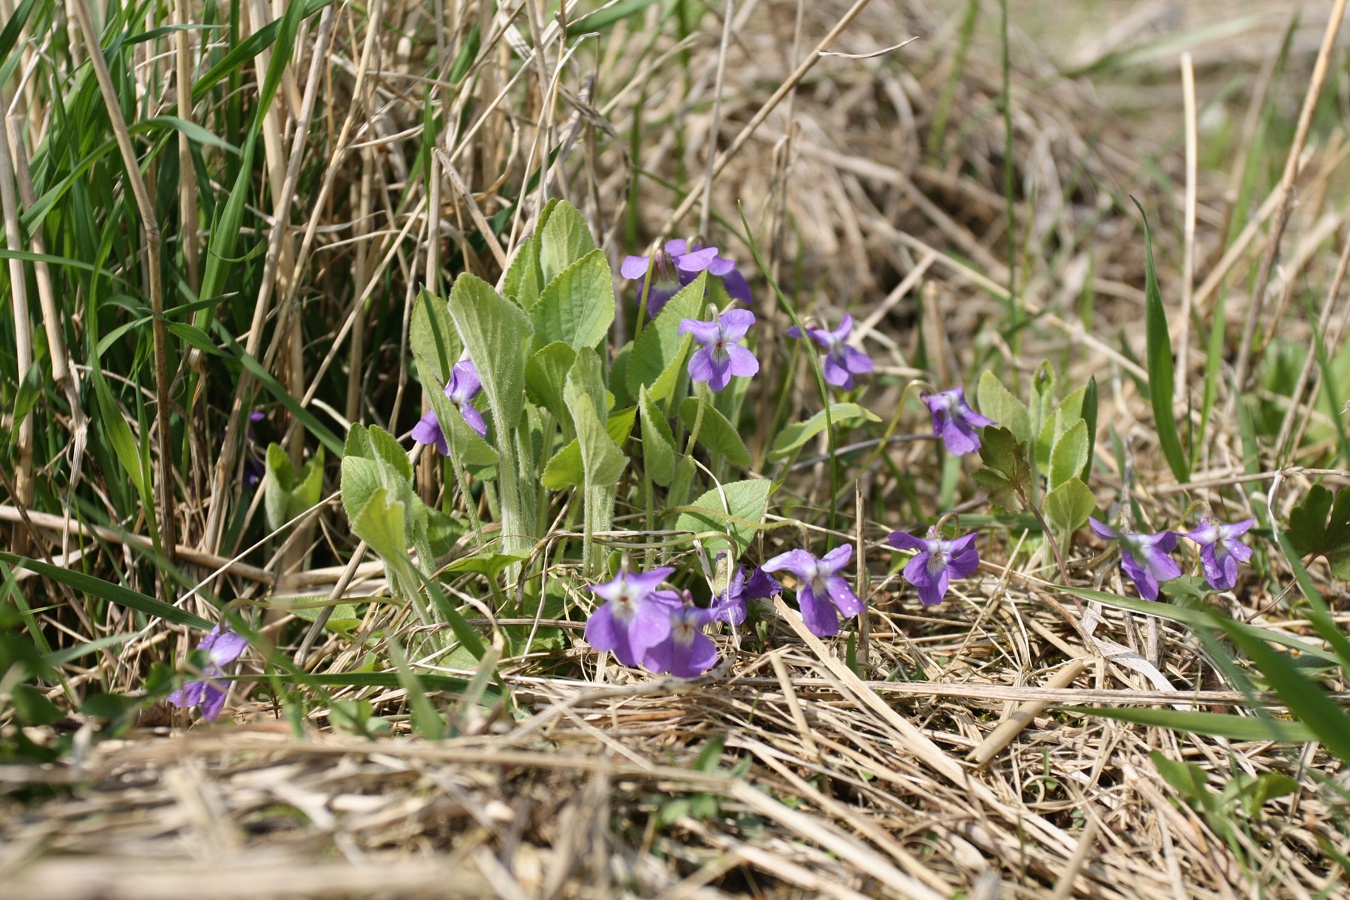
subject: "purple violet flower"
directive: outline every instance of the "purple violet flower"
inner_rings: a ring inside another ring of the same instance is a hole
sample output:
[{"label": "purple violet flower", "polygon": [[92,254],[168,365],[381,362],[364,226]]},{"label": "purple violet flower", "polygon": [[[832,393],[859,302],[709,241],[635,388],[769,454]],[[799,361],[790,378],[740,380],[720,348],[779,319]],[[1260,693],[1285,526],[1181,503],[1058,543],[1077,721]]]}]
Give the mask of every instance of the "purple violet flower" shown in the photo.
[{"label": "purple violet flower", "polygon": [[712,391],[720,391],[727,386],[732,376],[751,377],[759,371],[759,363],[752,352],[736,342],[742,339],[756,320],[754,314],[746,310],[733,309],[719,316],[717,321],[702,321],[688,318],[681,320],[678,334],[692,334],[703,346],[692,355],[688,364],[688,372],[692,380],[707,382]]},{"label": "purple violet flower", "polygon": [[622,570],[609,582],[587,588],[607,601],[590,615],[584,633],[585,640],[597,650],[612,652],[620,663],[630,666],[639,666],[649,649],[669,638],[672,630],[672,615],[680,610],[684,601],[673,591],[661,591],[656,588],[675,570],[671,567],[659,567],[645,573]]},{"label": "purple violet flower", "polygon": [[179,689],[169,694],[166,701],[179,708],[199,706],[205,721],[215,721],[222,711],[227,693],[214,679],[224,674],[222,667],[235,661],[247,646],[247,639],[229,629],[228,624],[217,624],[197,646],[198,650],[208,651],[209,660],[202,670],[205,678],[187,682]]},{"label": "purple violet flower", "polygon": [[1090,526],[1099,536],[1120,542],[1122,568],[1134,582],[1143,599],[1157,600],[1160,582],[1179,577],[1182,573],[1179,564],[1168,555],[1176,546],[1177,536],[1176,532],[1166,531],[1155,534],[1129,533],[1118,531],[1090,516]]},{"label": "purple violet flower", "polygon": [[850,561],[852,550],[851,545],[844,545],[831,551],[818,560],[807,551],[798,549],[781,554],[767,561],[762,567],[764,572],[786,570],[801,578],[801,583],[797,589],[799,606],[808,629],[819,637],[833,636],[839,633],[839,612],[848,618],[863,612],[864,604],[854,593],[845,579],[838,574]]},{"label": "purple violet flower", "polygon": [[[450,380],[443,391],[460,412],[467,423],[481,436],[486,436],[486,423],[481,413],[471,405],[474,398],[481,391],[481,382],[474,363],[466,358],[456,363],[453,367]],[[434,410],[424,415],[414,427],[410,435],[418,444],[435,444],[441,456],[450,456],[450,449]]]},{"label": "purple violet flower", "polygon": [[[718,259],[717,248],[711,247],[688,246],[684,239],[674,239],[667,242],[651,256],[626,256],[620,267],[620,274],[627,279],[643,279],[638,288],[639,302],[645,289],[647,293],[647,310],[654,318],[670,299],[682,286],[692,283],[698,272],[708,269]],[[649,290],[646,281],[649,265],[651,270],[651,282]]]},{"label": "purple violet flower", "polygon": [[952,389],[932,394],[922,393],[921,398],[931,412],[934,435],[941,437],[948,451],[956,455],[961,455],[979,450],[981,442],[975,428],[996,424],[993,420],[974,412],[966,401],[963,387],[959,386]]},{"label": "purple violet flower", "polygon": [[1219,523],[1210,513],[1204,513],[1201,518],[1200,527],[1183,535],[1200,545],[1202,566],[1207,582],[1217,591],[1231,590],[1236,584],[1239,564],[1248,561],[1254,552],[1238,539],[1255,524],[1256,518],[1251,518],[1231,524]]},{"label": "purple violet flower", "polygon": [[[747,281],[731,259],[721,257],[720,253],[706,266],[709,274],[720,278],[729,297],[748,306],[752,305],[753,298]],[[680,279],[682,285],[688,285],[696,278],[695,274],[681,272]],[[699,252],[704,248],[699,244],[692,244],[689,252]]]},{"label": "purple violet flower", "polygon": [[648,648],[643,655],[643,665],[654,673],[666,673],[682,678],[697,678],[716,665],[718,658],[717,646],[703,633],[703,629],[718,616],[713,608],[700,608],[687,603],[681,608],[669,611],[669,634],[664,640]]},{"label": "purple violet flower", "polygon": [[[823,368],[825,382],[849,391],[854,388],[854,375],[872,372],[875,364],[865,352],[845,343],[853,327],[851,315],[845,314],[836,330],[831,331],[825,328],[807,328],[806,333],[827,352]],[[799,338],[803,336],[802,332],[795,324],[787,329],[789,337]]]},{"label": "purple violet flower", "polygon": [[908,563],[903,571],[903,578],[916,587],[923,605],[935,605],[941,603],[952,579],[969,577],[979,566],[979,556],[973,545],[979,533],[973,532],[953,540],[945,540],[936,528],[930,528],[927,538],[920,538],[903,531],[892,532],[888,537],[888,542],[898,549],[919,551]]}]

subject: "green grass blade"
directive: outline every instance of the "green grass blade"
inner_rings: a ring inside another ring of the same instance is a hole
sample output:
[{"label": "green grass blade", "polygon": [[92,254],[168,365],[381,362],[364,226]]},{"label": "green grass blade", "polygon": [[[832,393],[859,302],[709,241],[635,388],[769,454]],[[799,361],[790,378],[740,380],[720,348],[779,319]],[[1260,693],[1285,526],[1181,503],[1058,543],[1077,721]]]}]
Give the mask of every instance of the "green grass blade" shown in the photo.
[{"label": "green grass blade", "polygon": [[1151,237],[1147,216],[1138,200],[1131,198],[1139,210],[1143,223],[1146,253],[1146,294],[1145,321],[1147,344],[1147,369],[1149,376],[1149,392],[1161,449],[1174,475],[1180,483],[1189,481],[1189,464],[1181,444],[1173,409],[1174,378],[1172,349],[1166,316],[1156,276]]},{"label": "green grass blade", "polygon": [[0,560],[16,568],[23,568],[68,586],[88,595],[174,623],[208,631],[213,627],[212,623],[196,615],[135,591],[81,572],[6,552],[0,550]]},{"label": "green grass blade", "polygon": [[1305,724],[1274,719],[1263,715],[1249,716],[1170,709],[1138,708],[1106,708],[1082,706],[1060,707],[1063,711],[1149,726],[1161,727],[1186,733],[1221,737],[1239,741],[1273,741],[1301,743],[1317,740],[1316,733]]}]

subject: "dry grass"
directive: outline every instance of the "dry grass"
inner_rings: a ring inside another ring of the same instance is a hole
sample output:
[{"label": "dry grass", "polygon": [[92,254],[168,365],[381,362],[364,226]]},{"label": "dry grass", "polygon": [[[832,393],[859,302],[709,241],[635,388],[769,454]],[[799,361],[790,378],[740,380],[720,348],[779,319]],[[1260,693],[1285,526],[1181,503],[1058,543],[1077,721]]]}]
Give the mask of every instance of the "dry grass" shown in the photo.
[{"label": "dry grass", "polygon": [[[840,519],[838,536],[867,546],[870,576],[868,643],[857,675],[789,614],[722,643],[728,664],[700,682],[663,680],[596,662],[571,622],[540,622],[568,634],[566,653],[501,660],[507,705],[459,708],[460,736],[434,744],[408,737],[402,690],[356,692],[393,721],[397,735],[373,740],[346,735],[315,707],[298,738],[268,705],[233,694],[234,725],[192,729],[148,722],[125,738],[81,747],[70,766],[0,770],[0,783],[49,783],[51,799],[24,803],[0,796],[0,897],[657,896],[1147,897],[1349,896],[1322,844],[1347,852],[1343,771],[1319,747],[1230,742],[1047,710],[1047,704],[1157,705],[1231,711],[1245,705],[1189,631],[1108,611],[1086,616],[1050,582],[1054,561],[991,539],[981,571],[931,611],[903,592],[879,536],[916,519],[891,473],[879,468],[860,480],[871,520]],[[983,21],[954,80],[960,13],[903,0],[873,0],[829,49],[815,64],[795,91],[746,131],[795,66],[846,14],[840,0],[806,3],[798,41],[793,2],[737,3],[720,107],[713,108],[722,27],[712,14],[680,46],[624,21],[598,44],[582,40],[571,65],[555,28],[528,62],[530,0],[512,25],[485,4],[446,3],[448,27],[428,26],[433,6],[386,5],[387,30],[368,34],[349,6],[334,7],[330,74],[308,83],[309,53],[291,65],[266,162],[279,196],[289,163],[322,169],[299,226],[274,232],[275,269],[259,317],[292,315],[295,302],[332,327],[318,354],[291,353],[302,332],[278,326],[258,354],[297,395],[313,396],[328,366],[351,367],[344,417],[407,427],[419,412],[398,330],[373,326],[406,315],[415,287],[450,254],[493,281],[539,207],[523,202],[500,243],[473,243],[483,220],[510,208],[545,147],[566,147],[547,177],[550,195],[571,197],[614,253],[630,251],[620,227],[633,212],[640,243],[658,236],[667,212],[691,200],[671,234],[697,230],[710,151],[746,137],[712,182],[709,231],[743,261],[749,251],[726,242],[739,203],[793,299],[805,313],[863,320],[882,375],[867,402],[883,415],[897,408],[922,342],[935,381],[972,383],[974,364],[1027,373],[1049,356],[1073,385],[1095,373],[1102,387],[1101,448],[1111,426],[1126,446],[1127,472],[1099,452],[1097,497],[1136,497],[1156,522],[1178,522],[1194,498],[1252,515],[1236,485],[1256,481],[1281,519],[1317,475],[1342,485],[1347,475],[1299,469],[1320,452],[1295,440],[1248,465],[1233,417],[1215,427],[1186,493],[1168,473],[1135,380],[1143,353],[1143,242],[1128,194],[1148,199],[1165,293],[1180,294],[1184,171],[1180,77],[1170,45],[1069,81],[1043,53],[1084,66],[1123,48],[1173,39],[1197,58],[1205,141],[1240,130],[1247,107],[1265,94],[1260,67],[1278,48],[1285,7],[1269,3],[1250,24],[1208,37],[1142,1],[1095,38],[1016,34],[1013,46],[1016,284],[1038,326],[1011,343],[996,330],[1009,280],[997,46]],[[183,477],[178,527],[185,562],[218,570],[217,594],[270,602],[288,594],[381,597],[378,563],[342,583],[352,546],[340,508],[318,516],[312,552],[237,561],[217,522],[238,496],[230,468],[203,450]],[[1345,228],[1343,131],[1310,142],[1264,323],[1279,340],[1306,341],[1314,326],[1289,310],[1291,286],[1305,285],[1322,303]],[[1199,172],[1194,309],[1207,326],[1222,292],[1232,332],[1240,334],[1267,235],[1229,238],[1238,167]],[[1300,784],[1224,838],[1159,777],[1149,751],[1199,764],[1216,780],[1277,771]],[[431,188],[414,171],[427,56],[440,40],[452,48],[476,21],[485,36],[469,91],[431,82],[434,102],[464,128],[444,136]],[[1289,582],[1274,558],[1221,602],[1233,616],[1304,636],[1271,586]],[[92,669],[66,668],[70,682],[133,686],[173,632],[161,627]],[[807,466],[788,483],[783,501],[817,533],[830,488]],[[1071,564],[1078,584],[1123,592],[1114,562],[1082,542]],[[1292,46],[1291,71],[1309,71],[1326,12],[1308,8]],[[347,637],[327,634],[311,655],[330,673],[358,662]],[[313,145],[288,143],[308,90],[319,93]],[[1021,708],[1024,724],[979,767],[966,759]],[[931,444],[906,443],[892,453],[899,470],[932,468]],[[1199,397],[1205,336],[1193,334],[1183,396]],[[1285,408],[1296,436],[1323,415],[1301,401]],[[1269,221],[1281,158],[1251,203]],[[375,603],[365,633],[407,624]],[[1338,303],[1323,324],[1333,351],[1348,312]],[[944,96],[951,97],[944,140],[929,144]],[[724,744],[713,768],[693,764],[713,740]],[[1315,568],[1335,608],[1346,608],[1345,593]],[[224,422],[229,403],[212,407],[203,436]],[[759,422],[772,423],[776,398],[766,390]],[[35,514],[34,527],[54,534],[63,523]],[[268,624],[270,634],[295,632],[287,615]],[[1045,687],[1079,659],[1071,683]],[[767,535],[765,557],[793,530]],[[641,115],[637,158],[628,140]]]}]

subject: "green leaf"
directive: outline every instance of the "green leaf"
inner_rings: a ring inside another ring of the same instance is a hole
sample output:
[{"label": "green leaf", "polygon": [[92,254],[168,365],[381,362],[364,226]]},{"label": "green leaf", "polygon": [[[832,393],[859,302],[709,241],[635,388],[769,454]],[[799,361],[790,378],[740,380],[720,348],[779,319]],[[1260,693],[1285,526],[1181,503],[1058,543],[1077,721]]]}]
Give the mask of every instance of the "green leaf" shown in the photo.
[{"label": "green leaf", "polygon": [[57,706],[47,699],[43,692],[31,685],[19,684],[13,687],[10,698],[15,717],[20,725],[37,726],[50,725],[62,719],[64,714]]},{"label": "green leaf", "polygon": [[1132,198],[1142,217],[1146,251],[1145,272],[1145,316],[1147,369],[1149,377],[1149,392],[1161,449],[1177,481],[1183,483],[1189,481],[1189,464],[1181,445],[1173,408],[1174,378],[1172,349],[1166,315],[1157,281],[1147,217],[1141,204]]},{"label": "green leaf", "polygon": [[[791,425],[784,428],[773,442],[769,458],[775,461],[789,456],[827,427],[827,413],[823,410],[818,412],[804,422]],[[837,426],[860,420],[880,422],[880,417],[855,403],[835,403],[829,409],[828,420]]]},{"label": "green leaf", "polygon": [[647,388],[643,386],[640,390],[639,403],[643,449],[643,465],[651,479],[662,486],[669,486],[674,475],[677,453],[674,443],[674,438],[669,425],[659,411]]},{"label": "green leaf", "polygon": [[0,550],[0,560],[13,567],[26,569],[44,577],[66,585],[85,594],[177,624],[209,632],[214,624],[192,613],[157,599],[69,568],[49,564],[6,552]]},{"label": "green leaf", "polygon": [[1032,377],[1032,393],[1029,408],[1030,430],[1029,435],[1034,444],[1029,445],[1029,450],[1035,452],[1035,465],[1038,471],[1042,471],[1049,466],[1049,455],[1051,448],[1050,437],[1053,431],[1047,431],[1046,422],[1053,422],[1055,405],[1055,394],[1057,379],[1053,366],[1048,360],[1041,363]]},{"label": "green leaf", "polygon": [[1169,709],[1139,708],[1102,708],[1079,706],[1062,707],[1065,711],[1150,726],[1167,728],[1185,733],[1222,737],[1237,741],[1263,741],[1270,740],[1294,743],[1314,740],[1314,735],[1305,725],[1271,718],[1267,715],[1252,716]]},{"label": "green leaf", "polygon": [[1342,580],[1350,579],[1350,489],[1342,489],[1335,494],[1322,485],[1314,485],[1309,490],[1304,502],[1291,511],[1287,533],[1288,540],[1300,557],[1312,554],[1325,556],[1335,577]]},{"label": "green leaf", "polygon": [[409,336],[409,343],[414,355],[419,361],[419,374],[428,392],[442,387],[448,383],[453,366],[461,358],[463,347],[450,317],[446,301],[423,289],[420,293],[411,318]]},{"label": "green leaf", "polygon": [[607,420],[609,407],[609,396],[604,384],[603,367],[597,353],[592,348],[583,348],[577,354],[572,366],[567,373],[563,388],[564,400],[568,407],[572,409],[575,417],[575,405],[578,397],[582,394],[590,398],[593,409],[602,425]]},{"label": "green leaf", "polygon": [[1087,524],[1090,515],[1096,506],[1095,499],[1089,488],[1075,476],[1056,487],[1044,499],[1044,510],[1047,520],[1062,534],[1070,534]]},{"label": "green leaf", "polygon": [[1307,725],[1322,743],[1343,762],[1350,762],[1350,714],[1326,693],[1320,685],[1303,675],[1287,653],[1272,648],[1264,638],[1265,629],[1254,629],[1233,621],[1216,617],[1217,623],[1227,635],[1253,663],[1297,720]]},{"label": "green leaf", "polygon": [[526,367],[526,381],[527,393],[531,402],[546,409],[563,424],[566,432],[570,433],[573,429],[571,414],[564,399],[563,392],[567,376],[576,358],[576,352],[567,344],[561,341],[554,341],[536,351],[529,360]]},{"label": "green leaf", "polygon": [[1087,424],[1079,417],[1070,428],[1056,439],[1051,452],[1049,469],[1050,485],[1053,490],[1072,479],[1077,480],[1077,476],[1083,469],[1087,461],[1088,447]]},{"label": "green leaf", "polygon": [[268,447],[265,460],[266,470],[263,486],[265,518],[270,531],[276,531],[288,519],[287,510],[294,479],[294,472],[289,458],[284,449],[277,443],[271,443]]},{"label": "green leaf", "polygon": [[1086,424],[1088,439],[1088,449],[1087,458],[1080,476],[1081,480],[1087,483],[1090,479],[1098,418],[1098,397],[1096,380],[1094,375],[1088,381],[1083,390],[1083,397],[1081,407],[1081,415]]},{"label": "green leaf", "polygon": [[529,238],[522,242],[510,264],[503,281],[503,294],[527,310],[531,309],[539,299],[544,283],[540,267],[540,250],[538,235]]},{"label": "green leaf", "polygon": [[528,560],[528,554],[501,553],[483,553],[459,559],[449,564],[442,569],[442,573],[446,574],[455,573],[473,573],[483,575],[489,578],[494,578],[510,566]]},{"label": "green leaf", "polygon": [[[733,465],[750,466],[752,459],[738,430],[711,402],[706,402],[698,437],[698,442],[714,454],[719,454]],[[681,403],[679,413],[682,421],[687,428],[692,429],[698,414],[699,400],[690,396]]]},{"label": "green leaf", "polygon": [[458,332],[478,370],[498,439],[499,453],[514,434],[523,410],[525,395],[525,370],[533,329],[525,314],[516,306],[500,297],[489,284],[471,273],[463,273],[453,283],[449,306],[450,314]]},{"label": "green leaf", "polygon": [[153,514],[152,489],[148,476],[141,464],[141,453],[130,427],[123,418],[109,387],[100,370],[94,369],[93,379],[99,411],[99,422],[119,462],[145,504],[148,514]]},{"label": "green leaf", "polygon": [[533,330],[526,314],[515,304],[500,297],[490,285],[471,273],[463,273],[454,281],[449,304],[450,314],[461,338],[477,366],[494,428],[496,448],[500,458],[497,471],[498,500],[504,549],[513,552],[527,549],[533,532],[534,498],[522,495],[520,462],[516,439],[525,405],[525,371]]},{"label": "green leaf", "polygon": [[534,350],[554,341],[562,341],[574,349],[593,348],[605,339],[615,315],[616,299],[610,267],[603,251],[595,250],[565,269],[549,282],[531,313],[534,330]]},{"label": "green leaf", "polygon": [[539,258],[544,285],[548,284],[567,268],[597,248],[595,240],[581,213],[569,202],[563,200],[557,202],[549,212],[540,232],[541,247]]},{"label": "green leaf", "polygon": [[299,605],[290,605],[283,608],[290,613],[305,621],[316,622],[323,609],[328,608],[332,610],[324,626],[328,630],[340,633],[348,633],[360,625],[362,619],[357,613],[354,605],[348,603],[330,604],[322,602]]},{"label": "green leaf", "polygon": [[625,18],[634,17],[659,0],[618,0],[618,2],[608,4],[592,13],[567,24],[567,37],[571,39],[602,30]]},{"label": "green leaf", "polygon": [[1021,400],[1011,393],[991,371],[987,369],[981,375],[977,388],[977,396],[980,413],[1009,429],[1018,441],[1025,442],[1030,439],[1030,419],[1027,407]]},{"label": "green leaf", "polygon": [[[607,432],[606,425],[596,413],[591,397],[585,394],[576,394],[573,406],[578,436],[577,440],[582,464],[583,485],[588,487],[613,485],[617,483],[627,465],[627,458]],[[631,431],[632,417],[627,424]]]},{"label": "green leaf", "polygon": [[[582,485],[584,481],[584,472],[579,439],[573,439],[549,460],[540,481],[549,490],[561,490],[569,487]],[[636,407],[612,414],[605,425],[605,431],[616,446],[621,447],[631,432],[637,413]]]},{"label": "green leaf", "polygon": [[407,555],[408,542],[404,525],[404,503],[390,498],[389,489],[381,487],[373,491],[351,522],[353,534],[365,542],[384,559],[392,559]]},{"label": "green leaf", "polygon": [[1009,428],[991,426],[984,429],[982,445],[979,452],[985,466],[973,472],[974,481],[989,493],[991,502],[995,505],[1009,511],[1020,511],[1022,507],[1021,496],[1028,495],[1031,484],[1031,472],[1026,453],[1026,444],[1018,441]]},{"label": "green leaf", "polygon": [[733,558],[739,557],[748,547],[763,523],[772,486],[769,480],[745,480],[726,484],[706,492],[681,512],[675,526],[676,530],[704,533],[711,531],[725,533],[728,539],[705,538],[702,545],[710,557],[721,551],[731,550]]},{"label": "green leaf", "polygon": [[[1258,817],[1266,803],[1273,799],[1295,793],[1299,788],[1298,782],[1288,776],[1272,772],[1265,772],[1253,778],[1244,774],[1237,775],[1224,790],[1227,794],[1231,788],[1244,811],[1251,818]],[[1309,737],[1302,740],[1309,741],[1314,738]]]},{"label": "green leaf", "polygon": [[629,396],[638,396],[641,386],[649,386],[653,401],[664,401],[673,391],[678,380],[679,370],[692,337],[677,333],[683,318],[699,318],[707,279],[706,272],[701,272],[695,280],[672,297],[654,320],[646,326],[635,343],[627,366],[627,383]]},{"label": "green leaf", "polygon": [[1184,798],[1204,808],[1211,807],[1214,796],[1208,787],[1208,774],[1198,765],[1172,760],[1163,755],[1160,751],[1153,750],[1150,755],[1161,776]]}]

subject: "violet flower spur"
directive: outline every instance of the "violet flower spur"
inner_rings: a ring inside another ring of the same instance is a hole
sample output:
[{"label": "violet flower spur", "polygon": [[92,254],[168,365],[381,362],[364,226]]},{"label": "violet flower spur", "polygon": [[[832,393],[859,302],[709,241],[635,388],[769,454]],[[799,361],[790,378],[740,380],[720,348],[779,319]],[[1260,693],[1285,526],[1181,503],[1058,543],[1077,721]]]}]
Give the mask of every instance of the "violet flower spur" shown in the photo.
[{"label": "violet flower spur", "polygon": [[688,318],[681,320],[678,334],[692,334],[703,346],[692,355],[688,364],[688,372],[692,380],[706,382],[713,391],[720,391],[727,386],[732,376],[751,377],[759,371],[759,363],[752,352],[738,343],[756,321],[754,314],[746,310],[734,309],[720,315],[716,321],[702,321]]},{"label": "violet flower spur", "polygon": [[1236,584],[1239,564],[1248,561],[1253,553],[1252,549],[1244,545],[1238,538],[1255,524],[1256,518],[1251,518],[1231,524],[1219,523],[1210,513],[1204,513],[1201,518],[1200,527],[1183,535],[1201,546],[1200,554],[1203,572],[1209,585],[1219,591],[1231,590]]},{"label": "violet flower spur", "polygon": [[[689,247],[684,239],[674,239],[667,242],[650,256],[626,256],[620,267],[620,274],[627,279],[643,279],[638,288],[639,302],[645,290],[647,297],[647,309],[653,319],[670,299],[683,286],[693,281],[698,272],[708,269],[718,257],[716,247]],[[647,283],[649,265],[651,270],[650,288]]]},{"label": "violet flower spur", "polygon": [[805,550],[794,550],[778,555],[764,563],[762,569],[766,572],[786,570],[798,576],[802,580],[797,590],[799,606],[808,629],[819,637],[835,636],[839,631],[839,612],[848,618],[863,612],[864,604],[852,590],[845,579],[838,574],[850,561],[852,550],[851,545],[844,545],[831,551],[819,560]]},{"label": "violet flower spur", "polygon": [[[865,352],[846,343],[853,326],[851,315],[845,313],[838,328],[832,331],[825,328],[806,328],[806,333],[827,352],[823,367],[825,382],[845,390],[852,390],[854,386],[854,375],[872,372],[875,364]],[[788,336],[799,339],[804,335],[796,325],[787,328]]]},{"label": "violet flower spur", "polygon": [[223,675],[222,667],[235,661],[247,646],[247,639],[229,629],[228,624],[217,624],[195,648],[208,652],[208,663],[202,668],[204,678],[187,682],[179,689],[169,694],[166,701],[180,709],[198,705],[206,721],[215,721],[222,711],[227,693],[214,679]]},{"label": "violet flower spur", "polygon": [[643,657],[643,665],[652,672],[673,675],[680,678],[697,678],[716,665],[718,658],[717,646],[703,633],[703,629],[716,617],[715,610],[686,604],[683,608],[673,610],[669,615],[670,632],[667,638],[647,649]]},{"label": "violet flower spur", "polygon": [[645,573],[621,570],[611,582],[587,587],[608,602],[590,614],[583,637],[594,649],[612,652],[620,663],[630,666],[640,665],[648,650],[669,638],[672,628],[672,615],[682,607],[683,601],[676,592],[656,590],[663,580],[675,570],[671,567],[659,567]]},{"label": "violet flower spur", "polygon": [[1089,521],[1093,531],[1103,538],[1119,541],[1121,551],[1121,567],[1134,582],[1143,599],[1157,600],[1160,582],[1179,577],[1182,573],[1179,564],[1168,555],[1177,545],[1177,533],[1169,531],[1152,534],[1121,532],[1091,517]]},{"label": "violet flower spur", "polygon": [[888,537],[888,542],[898,549],[919,551],[909,562],[903,571],[903,578],[916,587],[923,605],[935,605],[941,603],[952,579],[969,577],[979,566],[979,556],[973,544],[979,533],[973,532],[953,540],[945,540],[936,528],[930,528],[927,538],[920,538],[903,531],[892,532]]},{"label": "violet flower spur", "polygon": [[[467,358],[454,365],[449,382],[443,391],[460,412],[467,423],[481,436],[486,436],[486,423],[481,413],[471,405],[474,398],[481,391],[481,382],[474,363]],[[450,456],[450,448],[434,411],[428,411],[413,428],[411,435],[416,442],[424,444],[435,444],[440,455]]]},{"label": "violet flower spur", "polygon": [[975,428],[996,424],[993,420],[974,412],[966,401],[963,387],[959,386],[949,390],[930,394],[924,393],[920,397],[930,410],[934,435],[941,437],[948,451],[956,455],[961,455],[979,450],[981,442]]}]

